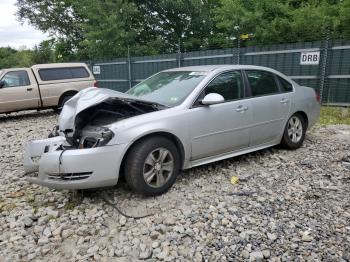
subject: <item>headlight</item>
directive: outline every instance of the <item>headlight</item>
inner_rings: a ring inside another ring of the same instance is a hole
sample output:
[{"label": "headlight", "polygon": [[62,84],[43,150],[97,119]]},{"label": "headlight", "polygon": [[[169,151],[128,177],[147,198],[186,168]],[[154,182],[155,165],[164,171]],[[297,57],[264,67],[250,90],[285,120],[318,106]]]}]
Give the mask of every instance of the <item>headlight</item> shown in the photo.
[{"label": "headlight", "polygon": [[110,130],[107,128],[101,133],[101,138],[99,140],[98,146],[103,146],[107,144],[114,136],[114,133]]},{"label": "headlight", "polygon": [[80,149],[89,148],[99,147],[107,145],[107,143],[114,137],[114,133],[109,129],[107,128],[103,128],[95,132],[98,130],[94,130],[94,132],[87,132],[81,136],[79,143],[79,147]]}]

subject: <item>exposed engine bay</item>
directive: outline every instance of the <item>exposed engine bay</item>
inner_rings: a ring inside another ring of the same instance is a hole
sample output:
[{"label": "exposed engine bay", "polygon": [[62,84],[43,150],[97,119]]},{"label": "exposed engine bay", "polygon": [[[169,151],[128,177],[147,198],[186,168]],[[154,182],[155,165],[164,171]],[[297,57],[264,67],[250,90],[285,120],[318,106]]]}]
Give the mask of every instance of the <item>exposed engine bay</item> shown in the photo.
[{"label": "exposed engine bay", "polygon": [[[63,149],[67,149],[80,148],[78,149],[98,147],[105,145],[113,138],[114,134],[107,126],[118,121],[135,116],[160,110],[167,107],[156,103],[140,101],[130,99],[110,98],[102,102],[86,109],[78,113],[75,119],[75,131],[71,130],[60,130],[65,134],[67,142],[71,145]],[[56,135],[59,135],[56,130]],[[56,136],[54,134],[50,136]]]}]

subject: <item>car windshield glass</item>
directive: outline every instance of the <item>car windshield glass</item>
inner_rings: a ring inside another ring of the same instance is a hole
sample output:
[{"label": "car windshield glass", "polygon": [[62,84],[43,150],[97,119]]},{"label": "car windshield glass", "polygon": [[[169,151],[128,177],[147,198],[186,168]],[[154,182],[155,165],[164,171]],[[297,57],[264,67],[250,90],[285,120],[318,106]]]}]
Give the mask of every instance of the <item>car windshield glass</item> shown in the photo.
[{"label": "car windshield glass", "polygon": [[168,106],[172,107],[181,104],[186,98],[202,80],[203,80],[207,73],[206,72],[192,71],[176,71],[172,72],[161,72],[143,81],[132,88],[125,93],[147,100]]}]

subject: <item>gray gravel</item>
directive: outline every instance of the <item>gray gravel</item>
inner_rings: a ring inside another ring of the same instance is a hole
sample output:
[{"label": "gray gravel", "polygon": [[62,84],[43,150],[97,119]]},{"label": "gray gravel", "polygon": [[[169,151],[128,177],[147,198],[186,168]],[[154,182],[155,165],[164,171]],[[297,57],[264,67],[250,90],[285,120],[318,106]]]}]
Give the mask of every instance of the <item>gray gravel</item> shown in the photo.
[{"label": "gray gravel", "polygon": [[[350,261],[350,126],[315,127],[308,133],[304,146],[295,152],[273,148],[182,172],[175,185],[168,193],[158,197],[146,198],[131,193],[122,181],[117,187],[104,190],[123,212],[134,215],[153,214],[149,217],[138,220],[123,217],[101,199],[101,191],[75,192],[52,190],[26,183],[22,168],[22,157],[24,142],[30,139],[45,138],[58,119],[52,111],[18,113],[0,117],[0,261],[36,260],[65,261],[90,260],[113,261],[157,260],[172,261],[260,261],[266,259],[273,261],[302,261],[307,260]],[[231,175],[239,177],[238,183],[233,186],[230,182]]]}]

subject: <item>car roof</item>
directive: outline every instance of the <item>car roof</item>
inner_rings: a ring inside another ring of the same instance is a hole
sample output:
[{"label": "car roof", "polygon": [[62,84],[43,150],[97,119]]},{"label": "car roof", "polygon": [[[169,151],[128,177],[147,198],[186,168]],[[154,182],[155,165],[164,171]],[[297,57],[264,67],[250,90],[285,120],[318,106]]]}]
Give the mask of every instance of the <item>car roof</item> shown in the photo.
[{"label": "car roof", "polygon": [[195,71],[208,72],[216,70],[222,71],[220,70],[241,69],[258,69],[263,70],[274,71],[276,70],[267,67],[251,65],[202,65],[200,66],[195,66],[181,67],[164,70],[164,72],[183,71]]}]

